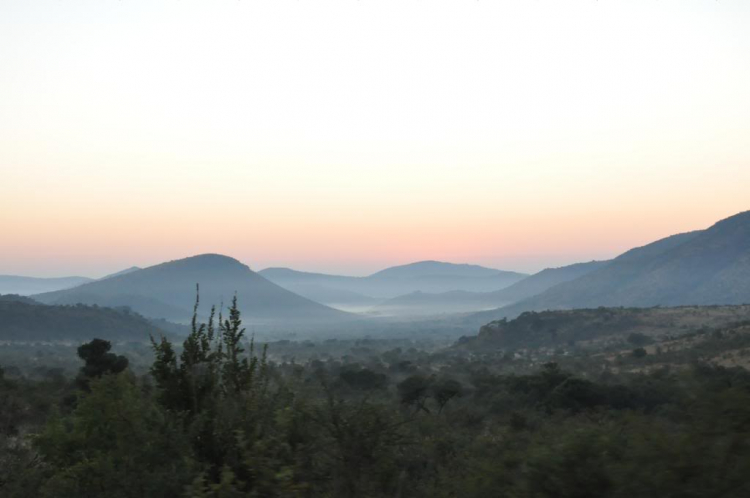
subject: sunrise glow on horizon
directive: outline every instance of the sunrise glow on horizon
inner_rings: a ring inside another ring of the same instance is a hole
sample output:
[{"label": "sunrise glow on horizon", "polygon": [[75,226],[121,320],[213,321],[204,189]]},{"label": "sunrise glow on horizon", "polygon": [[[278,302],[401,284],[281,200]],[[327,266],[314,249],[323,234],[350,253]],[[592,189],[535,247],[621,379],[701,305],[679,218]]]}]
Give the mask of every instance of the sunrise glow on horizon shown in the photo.
[{"label": "sunrise glow on horizon", "polygon": [[102,275],[135,265],[144,266],[207,252],[230,255],[258,270],[272,266],[361,275],[393,265],[429,259],[531,272],[547,267],[610,257],[665,236],[703,228],[750,207],[750,7],[746,1],[572,2],[427,2],[401,1],[161,2],[3,2],[0,7],[0,274],[43,276]]}]

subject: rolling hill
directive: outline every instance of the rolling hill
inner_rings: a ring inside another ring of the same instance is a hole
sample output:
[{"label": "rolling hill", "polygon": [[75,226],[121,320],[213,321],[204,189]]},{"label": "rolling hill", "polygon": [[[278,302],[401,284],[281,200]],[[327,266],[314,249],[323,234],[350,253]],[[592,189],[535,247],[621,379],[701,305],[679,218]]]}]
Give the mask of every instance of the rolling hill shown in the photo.
[{"label": "rolling hill", "polygon": [[165,263],[92,282],[72,289],[36,295],[34,299],[47,304],[96,304],[102,306],[127,306],[147,317],[183,321],[188,320],[192,313],[192,304],[195,300],[195,286],[199,283],[201,302],[205,304],[203,312],[212,304],[228,304],[236,293],[245,323],[301,323],[341,321],[351,319],[351,315],[327,307],[295,294],[272,283],[233,258],[214,254],[206,254]]},{"label": "rolling hill", "polygon": [[693,305],[725,305],[750,303],[750,210],[723,220],[704,230],[671,236],[648,245],[628,251],[604,266],[573,280],[555,286],[537,295],[502,309],[483,313],[482,318],[514,317],[524,311],[534,310],[588,308],[603,306],[620,306],[639,307]]},{"label": "rolling hill", "polygon": [[608,262],[593,261],[586,263],[580,263],[558,268],[548,268],[521,280],[503,289],[492,292],[478,292],[452,291],[440,293],[426,293],[418,291],[391,299],[374,306],[370,311],[374,314],[392,316],[401,315],[414,316],[453,313],[461,313],[491,309],[510,304],[542,292],[560,283],[569,281],[605,266]]},{"label": "rolling hill", "polygon": [[[497,270],[474,265],[456,264],[433,261],[424,261],[415,263],[388,268],[364,277],[355,277],[302,272],[286,268],[269,268],[258,272],[263,276],[283,287],[323,303],[333,305],[331,297],[339,299],[332,291],[345,291],[351,299],[357,294],[361,298],[347,300],[349,304],[361,307],[371,306],[379,301],[414,292],[436,293],[453,291],[482,292],[499,290],[520,281],[527,276],[521,273]],[[318,294],[312,294],[306,290],[316,285]]]},{"label": "rolling hill", "polygon": [[17,341],[21,342],[38,341],[88,341],[94,338],[116,341],[147,341],[150,334],[167,336],[172,334],[159,328],[142,316],[125,310],[81,305],[67,306],[44,305],[30,303],[24,300],[9,300],[0,299],[0,341]]},{"label": "rolling hill", "polygon": [[94,280],[90,278],[74,276],[72,277],[48,278],[43,278],[9,275],[0,275],[0,294],[8,294],[29,295],[71,288]]},{"label": "rolling hill", "polygon": [[495,276],[499,274],[512,274],[516,272],[506,272],[477,265],[448,263],[438,261],[428,260],[397,266],[387,268],[370,275],[369,278],[374,279],[403,279],[420,278],[447,277],[451,276],[460,277],[482,277]]},{"label": "rolling hill", "polygon": [[133,266],[117,272],[111,274],[105,275],[106,276],[100,278],[99,280],[103,280],[118,276],[123,275],[134,272],[135,271],[141,270],[141,268],[136,266]]},{"label": "rolling hill", "polygon": [[637,334],[649,340],[669,339],[702,331],[709,331],[741,323],[750,324],[750,305],[733,306],[686,306],[662,308],[603,308],[527,312],[512,320],[499,320],[488,323],[480,328],[478,335],[461,338],[455,347],[480,352],[489,352],[495,350],[507,350],[568,347],[596,348],[621,341],[631,334]]},{"label": "rolling hill", "polygon": [[497,303],[509,302],[510,303],[519,301],[534,296],[562,283],[574,280],[578,278],[601,268],[607,265],[610,261],[590,261],[592,262],[579,263],[556,268],[547,268],[524,279],[504,289],[490,293],[492,299]]}]

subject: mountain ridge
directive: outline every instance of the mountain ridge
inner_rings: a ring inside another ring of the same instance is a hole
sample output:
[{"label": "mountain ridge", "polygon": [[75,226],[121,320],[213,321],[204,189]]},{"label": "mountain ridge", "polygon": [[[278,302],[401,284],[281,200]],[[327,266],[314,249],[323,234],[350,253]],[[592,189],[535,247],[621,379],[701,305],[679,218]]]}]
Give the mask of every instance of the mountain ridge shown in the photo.
[{"label": "mountain ridge", "polygon": [[298,271],[290,268],[277,267],[260,270],[260,274],[279,285],[304,295],[306,286],[314,285],[328,289],[328,292],[336,290],[359,294],[366,297],[359,304],[363,306],[372,305],[374,300],[385,300],[416,291],[435,293],[439,292],[460,291],[473,292],[494,291],[511,285],[528,276],[522,273],[488,268],[477,265],[449,263],[429,260],[386,268],[366,276],[347,276]]},{"label": "mountain ridge", "polygon": [[750,302],[750,211],[745,211],[717,222],[707,229],[673,235],[625,252],[605,266],[571,281],[559,284],[537,295],[500,309],[482,313],[487,318],[514,317],[525,311],[625,306],[633,307],[700,305],[740,305]]},{"label": "mountain ridge", "polygon": [[35,299],[48,304],[73,304],[78,302],[111,306],[127,306],[152,318],[178,319],[182,321],[189,319],[196,294],[196,284],[200,289],[201,302],[217,305],[229,303],[236,294],[248,321],[297,322],[308,320],[341,320],[350,318],[348,314],[325,306],[295,294],[267,280],[244,264],[234,258],[217,254],[201,254],[195,256],[169,261],[109,278],[88,283],[74,289],[35,295]]},{"label": "mountain ridge", "polygon": [[46,292],[70,288],[90,282],[95,280],[90,278],[78,276],[62,277],[31,277],[16,275],[0,275],[0,294],[9,294],[30,295],[42,292]]}]

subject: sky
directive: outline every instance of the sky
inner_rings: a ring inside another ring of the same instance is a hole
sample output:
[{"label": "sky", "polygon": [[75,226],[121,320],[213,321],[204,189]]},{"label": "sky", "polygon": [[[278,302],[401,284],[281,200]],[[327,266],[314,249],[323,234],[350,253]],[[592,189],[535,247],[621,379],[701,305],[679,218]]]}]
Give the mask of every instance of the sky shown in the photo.
[{"label": "sky", "polygon": [[688,1],[435,1],[390,0],[45,1],[0,1],[0,274],[98,276],[134,265],[144,266],[206,252],[228,254],[257,269],[273,266],[361,275],[395,264],[432,259],[523,271],[609,257],[668,235],[701,228],[750,207],[750,6],[746,0]]}]

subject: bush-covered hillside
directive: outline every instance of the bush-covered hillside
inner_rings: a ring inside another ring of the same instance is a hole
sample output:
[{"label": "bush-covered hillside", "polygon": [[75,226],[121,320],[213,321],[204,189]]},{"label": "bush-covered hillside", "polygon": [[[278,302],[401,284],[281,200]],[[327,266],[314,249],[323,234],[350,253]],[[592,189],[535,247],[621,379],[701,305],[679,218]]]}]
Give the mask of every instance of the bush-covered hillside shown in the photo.
[{"label": "bush-covered hillside", "polygon": [[14,300],[0,300],[0,341],[83,341],[98,337],[115,341],[147,341],[150,334],[160,334],[159,330],[143,317],[127,310],[93,306],[78,305],[64,306],[59,305],[49,306]]}]

